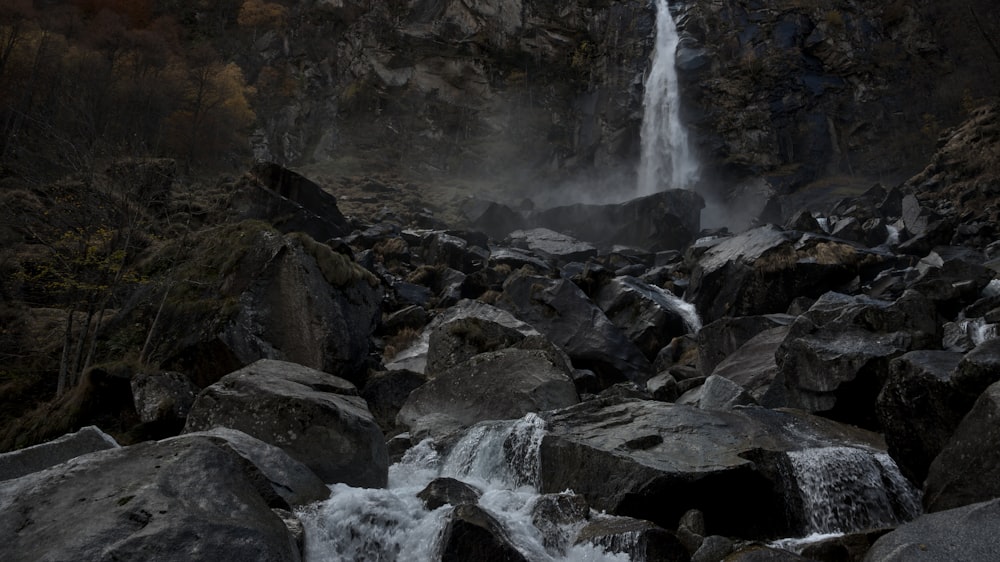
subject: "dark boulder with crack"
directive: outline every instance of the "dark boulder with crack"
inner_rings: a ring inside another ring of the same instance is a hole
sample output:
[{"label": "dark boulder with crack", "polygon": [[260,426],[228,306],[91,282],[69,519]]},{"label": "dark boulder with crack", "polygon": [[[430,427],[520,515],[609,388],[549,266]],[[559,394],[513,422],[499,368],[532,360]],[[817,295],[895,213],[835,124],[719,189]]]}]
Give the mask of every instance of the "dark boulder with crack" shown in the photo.
[{"label": "dark boulder with crack", "polygon": [[696,333],[701,327],[697,314],[690,305],[671,293],[629,276],[621,276],[614,279],[600,288],[594,301],[599,306],[611,322],[621,330],[644,354],[650,360],[655,360],[659,351],[675,337],[690,333]]},{"label": "dark boulder with crack", "polygon": [[354,385],[343,379],[296,364],[272,360],[261,360],[222,378],[218,383],[202,391],[191,410],[184,430],[188,433],[222,427],[237,429],[284,450],[292,457],[309,467],[326,483],[345,483],[356,486],[381,487],[387,483],[388,455],[382,432]]},{"label": "dark boulder with crack", "polygon": [[924,485],[924,505],[927,512],[935,512],[1000,498],[1000,383],[995,383],[985,390],[958,426],[948,442],[930,465]]},{"label": "dark boulder with crack", "polygon": [[971,406],[971,402],[960,393],[952,382],[952,376],[962,357],[961,353],[937,350],[920,350],[907,353],[890,362],[888,379],[877,399],[877,411],[889,451],[905,475],[915,482],[921,482],[925,479],[929,465],[947,443],[962,418]]},{"label": "dark boulder with crack", "polygon": [[604,387],[619,382],[630,381],[642,384],[652,375],[652,366],[642,353],[575,284],[568,280],[558,280],[515,273],[504,284],[504,291],[497,304],[545,335],[557,346],[565,351],[578,369],[587,369],[596,373]]},{"label": "dark boulder with crack", "polygon": [[243,218],[267,220],[284,233],[304,232],[316,240],[324,241],[348,234],[351,229],[347,220],[339,210],[335,197],[322,189],[319,185],[299,174],[274,163],[258,163],[238,185],[228,205]]}]

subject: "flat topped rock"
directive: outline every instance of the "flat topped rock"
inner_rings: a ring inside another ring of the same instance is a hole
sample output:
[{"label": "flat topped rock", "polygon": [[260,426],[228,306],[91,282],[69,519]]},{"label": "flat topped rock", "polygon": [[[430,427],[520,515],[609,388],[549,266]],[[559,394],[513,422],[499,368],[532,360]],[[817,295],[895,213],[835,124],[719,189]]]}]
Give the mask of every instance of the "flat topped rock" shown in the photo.
[{"label": "flat topped rock", "polygon": [[565,261],[584,261],[589,258],[597,255],[597,248],[587,242],[583,242],[572,237],[546,228],[536,228],[525,230],[518,230],[511,233],[508,237],[512,246],[528,250],[543,257]]},{"label": "flat topped rock", "polygon": [[0,481],[16,478],[48,468],[85,454],[107,449],[120,447],[115,439],[95,426],[87,426],[74,433],[70,433],[51,441],[0,455]]}]

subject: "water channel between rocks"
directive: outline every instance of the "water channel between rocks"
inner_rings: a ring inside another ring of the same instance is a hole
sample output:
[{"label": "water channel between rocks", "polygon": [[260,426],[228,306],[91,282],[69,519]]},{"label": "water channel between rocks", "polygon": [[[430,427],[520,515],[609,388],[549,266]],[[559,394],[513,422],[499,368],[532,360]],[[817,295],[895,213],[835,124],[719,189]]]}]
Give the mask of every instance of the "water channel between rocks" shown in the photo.
[{"label": "water channel between rocks", "polygon": [[[468,429],[447,455],[440,455],[429,438],[411,448],[389,471],[389,486],[385,489],[354,488],[341,484],[331,486],[332,498],[299,511],[306,530],[306,560],[310,562],[331,561],[429,561],[441,559],[442,537],[454,507],[448,504],[429,511],[417,494],[437,477],[451,477],[471,485],[482,492],[477,504],[501,523],[510,541],[527,560],[541,562],[642,560],[636,553],[637,532],[604,538],[597,544],[573,544],[585,522],[537,526],[533,508],[538,500],[540,448],[545,432],[543,419],[533,413],[518,420],[485,422]],[[818,539],[845,533],[898,524],[920,514],[920,497],[887,454],[859,448],[838,446],[807,449],[787,453],[792,469],[786,488],[801,503],[806,537],[776,541],[773,545],[795,551]],[[606,516],[592,511],[591,520]]]}]

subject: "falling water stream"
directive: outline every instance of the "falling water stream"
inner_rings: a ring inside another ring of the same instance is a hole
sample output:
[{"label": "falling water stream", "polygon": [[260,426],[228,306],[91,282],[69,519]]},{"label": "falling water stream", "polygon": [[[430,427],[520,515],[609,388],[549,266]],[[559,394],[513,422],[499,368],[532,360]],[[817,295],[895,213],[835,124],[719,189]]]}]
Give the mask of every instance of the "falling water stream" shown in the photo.
[{"label": "falling water stream", "polygon": [[[453,508],[449,504],[430,511],[416,495],[434,479],[443,476],[459,479],[481,490],[479,505],[502,523],[514,545],[528,560],[542,562],[629,561],[628,555],[608,552],[601,546],[586,544],[571,546],[563,551],[549,545],[560,542],[545,536],[532,522],[532,510],[540,496],[537,491],[539,451],[545,423],[533,413],[518,420],[487,422],[470,428],[445,458],[440,456],[429,439],[411,448],[400,462],[390,467],[388,489],[361,489],[339,484],[331,487],[331,497],[326,501],[300,510],[299,515],[306,529],[306,561],[311,562],[429,561],[440,560],[440,538]],[[574,538],[579,530],[571,525],[554,531]]]},{"label": "falling water stream", "polygon": [[657,26],[656,41],[651,69],[645,82],[644,111],[641,133],[641,158],[638,173],[638,196],[650,195],[668,188],[691,188],[698,178],[699,166],[689,146],[687,131],[680,119],[680,107],[678,77],[676,67],[676,55],[679,39],[676,25],[666,0],[655,0],[657,9]]}]

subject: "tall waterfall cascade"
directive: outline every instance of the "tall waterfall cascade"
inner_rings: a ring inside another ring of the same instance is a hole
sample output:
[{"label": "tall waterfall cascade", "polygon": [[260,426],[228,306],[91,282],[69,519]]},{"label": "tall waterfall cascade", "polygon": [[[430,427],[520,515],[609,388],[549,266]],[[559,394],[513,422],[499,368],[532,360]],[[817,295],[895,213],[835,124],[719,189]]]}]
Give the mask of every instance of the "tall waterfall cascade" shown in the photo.
[{"label": "tall waterfall cascade", "polygon": [[639,196],[650,195],[669,188],[692,188],[699,175],[699,166],[689,146],[687,131],[680,119],[680,102],[676,58],[679,37],[676,25],[666,0],[655,0],[657,9],[657,24],[656,41],[651,69],[645,82],[644,113],[641,131],[641,154],[637,190]]}]

